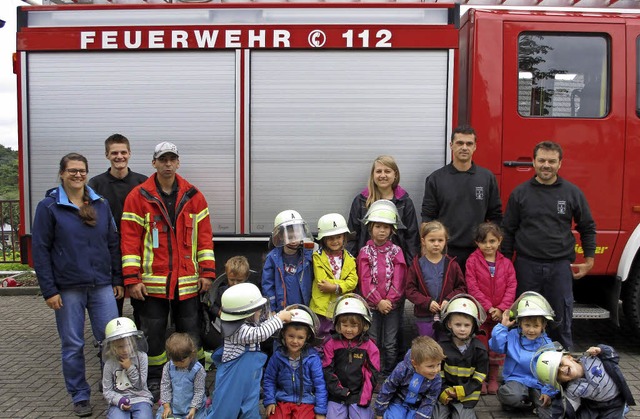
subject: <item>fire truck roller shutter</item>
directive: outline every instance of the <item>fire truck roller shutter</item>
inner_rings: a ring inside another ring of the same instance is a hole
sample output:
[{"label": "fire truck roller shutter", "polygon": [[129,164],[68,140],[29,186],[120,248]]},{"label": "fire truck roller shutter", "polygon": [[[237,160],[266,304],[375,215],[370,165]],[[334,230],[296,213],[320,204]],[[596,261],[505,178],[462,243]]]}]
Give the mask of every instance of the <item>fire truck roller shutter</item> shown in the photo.
[{"label": "fire truck roller shutter", "polygon": [[236,148],[235,144],[236,64],[234,51],[177,51],[93,52],[29,52],[28,98],[30,106],[27,145],[30,151],[30,185],[26,186],[29,190],[33,213],[35,206],[44,196],[45,191],[56,183],[59,159],[68,152],[77,151],[89,158],[89,178],[106,170],[110,166],[104,155],[104,139],[114,133],[122,133],[130,139],[132,148],[131,169],[148,175],[154,172],[151,163],[154,146],[164,139],[179,145],[181,165],[178,172],[201,190],[207,199],[215,232],[234,233],[236,224],[235,175]]},{"label": "fire truck roller shutter", "polygon": [[347,214],[354,197],[366,186],[372,163],[377,155],[388,154],[396,158],[401,172],[401,186],[409,192],[417,209],[421,204],[425,176],[445,163],[447,126],[449,116],[448,101],[449,53],[445,50],[349,50],[315,51],[252,51],[251,56],[251,190],[251,233],[266,233],[272,228],[273,216],[284,208],[295,208],[312,227],[322,215],[332,211]]}]

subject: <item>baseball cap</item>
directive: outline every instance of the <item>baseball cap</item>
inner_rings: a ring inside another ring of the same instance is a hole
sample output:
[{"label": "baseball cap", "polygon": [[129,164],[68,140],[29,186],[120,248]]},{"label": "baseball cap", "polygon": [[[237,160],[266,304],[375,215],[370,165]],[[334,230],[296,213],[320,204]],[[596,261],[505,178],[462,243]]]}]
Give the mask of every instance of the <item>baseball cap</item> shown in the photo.
[{"label": "baseball cap", "polygon": [[153,159],[156,159],[160,157],[165,154],[170,153],[174,154],[179,157],[178,149],[176,145],[172,143],[168,142],[162,142],[157,145],[156,145],[153,156]]}]

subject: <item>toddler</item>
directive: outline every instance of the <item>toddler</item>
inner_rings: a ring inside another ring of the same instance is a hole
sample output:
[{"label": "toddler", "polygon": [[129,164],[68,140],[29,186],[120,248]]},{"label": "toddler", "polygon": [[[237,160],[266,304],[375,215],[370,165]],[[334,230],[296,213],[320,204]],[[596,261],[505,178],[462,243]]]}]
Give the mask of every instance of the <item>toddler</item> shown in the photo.
[{"label": "toddler", "polygon": [[[515,270],[510,260],[503,256],[499,249],[503,236],[501,229],[495,223],[486,222],[481,224],[477,227],[474,241],[478,248],[468,257],[466,264],[465,279],[469,294],[476,298],[488,314],[486,321],[480,326],[484,333],[477,335],[488,349],[488,341],[495,325],[501,322],[503,312],[514,303],[517,284]],[[487,382],[483,383],[482,394],[496,394],[499,386],[498,380],[499,370],[504,361],[504,355],[489,351],[489,369]]]},{"label": "toddler", "polygon": [[348,252],[344,248],[349,230],[343,216],[335,213],[322,216],[318,222],[318,233],[317,238],[321,244],[320,249],[313,253],[313,266],[314,276],[310,306],[311,310],[318,315],[320,323],[318,334],[321,339],[327,337],[333,324],[331,318],[331,310],[335,301],[340,295],[352,292],[356,287],[358,280],[355,258]]},{"label": "toddler", "polygon": [[[207,415],[207,419],[230,418],[260,418],[259,409],[260,384],[262,377],[262,369],[268,356],[260,351],[260,344],[282,328],[283,324],[292,320],[292,314],[285,310],[268,319],[269,307],[267,299],[262,296],[257,286],[250,283],[242,283],[229,288],[222,294],[221,328],[225,343],[212,355],[217,368],[215,386],[212,397],[212,404]],[[261,314],[266,320],[261,322]]]},{"label": "toddler", "polygon": [[221,300],[222,294],[230,287],[247,281],[259,286],[260,284],[260,278],[257,272],[251,269],[248,261],[245,256],[232,256],[225,264],[225,273],[217,277],[209,289],[205,293],[201,294],[202,309],[202,323],[201,336],[203,347],[207,350],[216,350],[223,342],[220,327]]},{"label": "toddler", "polygon": [[371,324],[370,335],[382,352],[382,372],[385,376],[391,373],[396,363],[400,326],[402,316],[405,281],[406,265],[402,249],[391,241],[391,235],[396,231],[398,224],[398,213],[395,204],[387,200],[379,200],[372,203],[363,221],[368,226],[371,238],[358,254],[357,263],[361,291],[373,314]]},{"label": "toddler", "polygon": [[166,340],[166,351],[169,361],[164,365],[161,382],[161,391],[160,395],[161,405],[157,412],[156,419],[165,419],[173,417],[178,417],[188,419],[205,419],[205,387],[206,373],[204,368],[197,360],[197,349],[191,337],[185,333],[174,333]]},{"label": "toddler", "polygon": [[585,354],[576,359],[569,354],[552,350],[541,350],[539,356],[534,356],[531,366],[533,371],[541,382],[563,390],[560,394],[564,397],[554,399],[552,417],[565,418],[623,418],[627,411],[629,405],[635,405],[635,400],[618,364],[619,358],[613,347],[605,345],[598,345],[587,350]]},{"label": "toddler", "polygon": [[462,271],[455,259],[446,255],[446,249],[448,234],[444,225],[436,220],[422,224],[420,231],[422,256],[414,259],[409,269],[407,277],[406,293],[407,297],[414,305],[414,312],[419,335],[424,335],[437,338],[437,330],[433,328],[435,324],[440,322],[440,312],[443,306],[455,295],[467,292]]},{"label": "toddler", "polygon": [[[511,310],[503,312],[502,322],[496,325],[489,341],[489,346],[492,351],[506,355],[503,372],[504,384],[499,387],[497,394],[498,400],[505,409],[527,410],[535,406],[540,417],[545,417],[545,408],[549,407],[552,398],[557,392],[550,386],[543,386],[531,371],[530,366],[531,360],[535,352],[541,347],[552,343],[545,332],[547,321],[553,321],[554,312],[545,298],[533,291],[528,291],[523,293],[513,305]],[[517,328],[508,330],[517,323]]]},{"label": "toddler", "polygon": [[444,360],[442,389],[434,417],[441,419],[450,417],[464,419],[476,419],[474,409],[480,398],[481,388],[487,373],[489,360],[487,349],[481,341],[475,336],[486,317],[485,313],[480,303],[471,296],[466,294],[460,294],[453,297],[443,309],[442,314],[442,322],[446,329],[446,333],[441,333],[439,342],[443,349],[446,359]]},{"label": "toddler", "polygon": [[369,419],[373,417],[373,413],[369,407],[376,382],[376,376],[380,367],[380,354],[375,344],[368,336],[367,331],[371,323],[371,314],[365,301],[359,296],[355,294],[345,294],[337,300],[333,314],[335,332],[330,340],[325,343],[323,348],[324,356],[322,364],[328,393],[328,418],[348,418]]},{"label": "toddler", "polygon": [[289,305],[296,304],[309,305],[313,278],[312,261],[313,249],[306,249],[306,243],[313,248],[313,243],[309,241],[312,237],[307,225],[298,212],[293,210],[284,210],[277,215],[274,222],[275,226],[271,238],[274,248],[267,254],[262,273],[262,289],[270,304],[271,311],[276,312]]},{"label": "toddler", "polygon": [[264,379],[264,403],[267,417],[272,415],[276,418],[325,419],[327,412],[327,393],[320,356],[312,346],[316,336],[316,331],[319,325],[318,319],[310,309],[301,305],[287,307],[293,316],[291,322],[286,324],[281,331],[280,338],[282,344],[277,348],[267,364]]},{"label": "toddler", "polygon": [[135,324],[131,319],[124,317],[119,317],[108,322],[105,329],[105,338],[103,345],[104,366],[102,383],[103,395],[109,406],[107,414],[107,419],[148,419],[153,418],[152,408],[153,402],[153,397],[147,386],[148,360],[146,352],[146,340],[143,333],[137,330]]},{"label": "toddler", "polygon": [[375,405],[376,419],[401,419],[418,417],[423,418],[431,418],[441,390],[441,377],[439,373],[441,369],[441,363],[445,357],[442,348],[431,338],[427,336],[419,336],[412,341],[411,348],[383,384],[377,398]]}]

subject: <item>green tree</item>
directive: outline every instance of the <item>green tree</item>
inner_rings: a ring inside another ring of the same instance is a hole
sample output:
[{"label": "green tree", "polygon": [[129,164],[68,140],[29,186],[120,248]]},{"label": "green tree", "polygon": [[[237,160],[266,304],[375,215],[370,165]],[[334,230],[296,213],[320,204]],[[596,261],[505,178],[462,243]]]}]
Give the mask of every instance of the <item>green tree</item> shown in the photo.
[{"label": "green tree", "polygon": [[18,230],[20,219],[19,208],[17,204],[13,202],[5,202],[19,199],[18,182],[18,153],[10,148],[0,145],[0,224],[7,224],[11,226],[11,234],[7,235],[8,231],[3,231],[5,238],[0,244],[3,247],[9,244],[15,245],[16,238],[15,234]]},{"label": "green tree", "polygon": [[10,149],[10,148],[0,145],[0,200],[14,200],[19,198],[18,185],[18,152]]}]

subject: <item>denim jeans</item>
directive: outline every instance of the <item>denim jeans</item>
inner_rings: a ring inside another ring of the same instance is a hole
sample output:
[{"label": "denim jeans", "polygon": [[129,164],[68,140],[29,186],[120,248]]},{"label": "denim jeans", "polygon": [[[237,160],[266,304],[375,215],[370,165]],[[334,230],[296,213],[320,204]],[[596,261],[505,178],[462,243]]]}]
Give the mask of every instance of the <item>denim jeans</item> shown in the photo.
[{"label": "denim jeans", "polygon": [[396,307],[385,315],[376,310],[372,310],[372,323],[369,332],[370,337],[374,340],[380,352],[381,360],[381,372],[386,376],[390,375],[395,367],[398,353],[398,335],[400,331],[400,323],[402,316],[402,307]]},{"label": "denim jeans", "polygon": [[148,403],[142,402],[132,404],[130,410],[126,411],[122,410],[116,406],[110,406],[107,415],[107,419],[153,419],[152,405]]},{"label": "denim jeans", "polygon": [[113,294],[113,288],[109,285],[97,287],[84,287],[60,291],[63,306],[55,312],[57,327],[61,342],[61,348],[62,368],[66,387],[74,403],[85,400],[90,400],[91,390],[85,376],[84,338],[85,320],[85,309],[88,311],[93,335],[99,343],[103,341],[105,334],[105,328],[107,323],[118,316],[116,301]]}]

